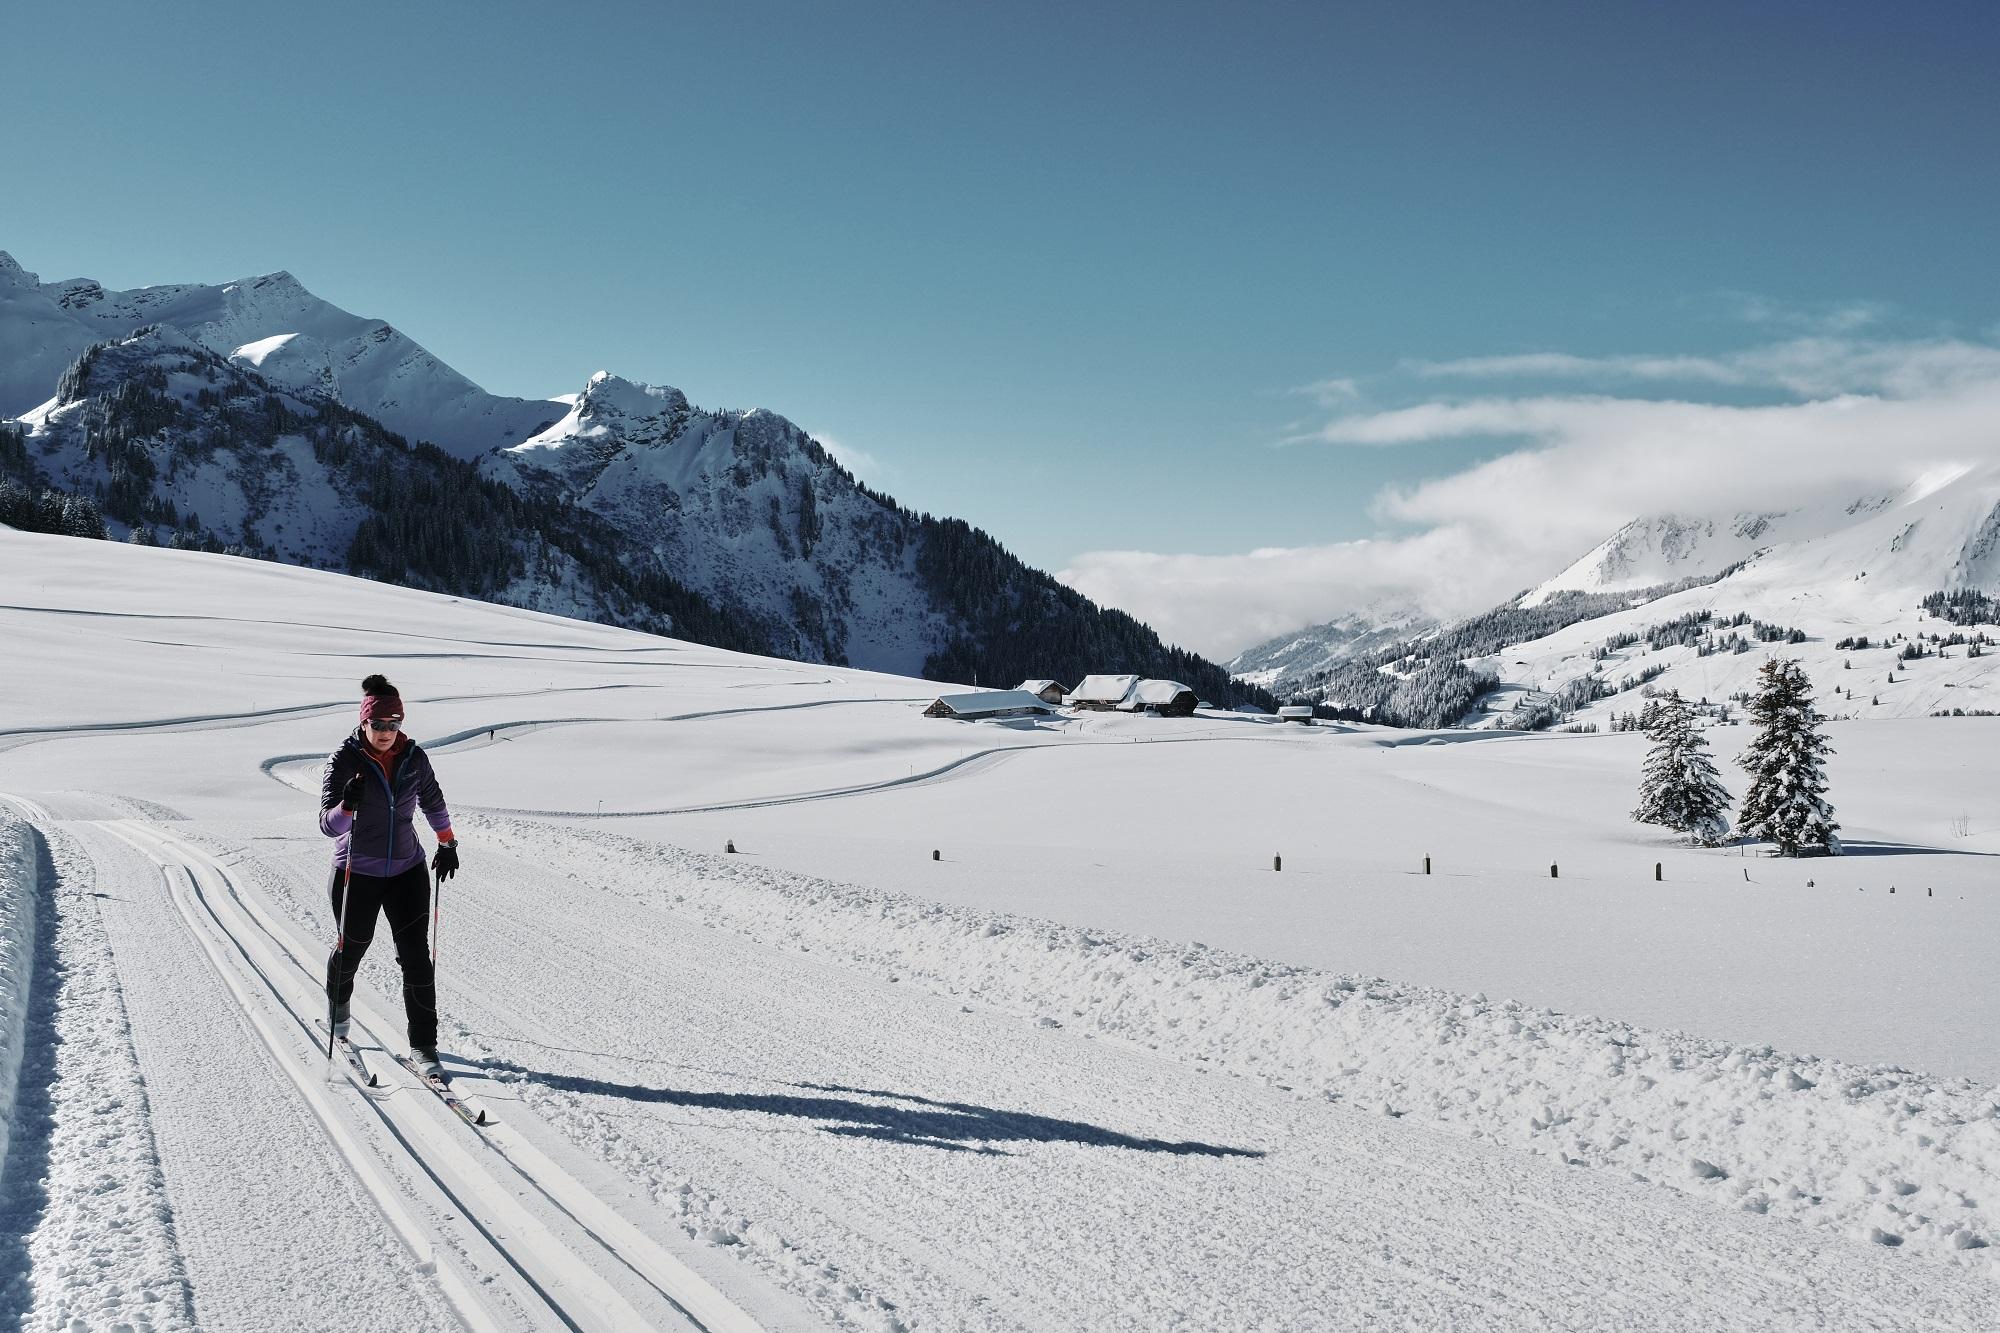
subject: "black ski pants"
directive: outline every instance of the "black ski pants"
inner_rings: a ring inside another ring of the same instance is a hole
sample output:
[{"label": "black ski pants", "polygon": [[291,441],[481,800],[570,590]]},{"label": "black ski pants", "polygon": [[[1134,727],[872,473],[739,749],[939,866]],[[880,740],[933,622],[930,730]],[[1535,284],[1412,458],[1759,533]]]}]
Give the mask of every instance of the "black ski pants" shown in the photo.
[{"label": "black ski pants", "polygon": [[433,965],[429,950],[430,879],[426,867],[421,863],[397,875],[386,878],[355,873],[349,878],[343,869],[334,869],[329,892],[337,931],[341,920],[343,885],[347,891],[345,948],[337,947],[328,959],[327,986],[336,1007],[344,1010],[350,1000],[356,971],[373,937],[378,914],[388,919],[402,976],[408,1040],[414,1049],[435,1050],[437,1041],[437,1020]]}]

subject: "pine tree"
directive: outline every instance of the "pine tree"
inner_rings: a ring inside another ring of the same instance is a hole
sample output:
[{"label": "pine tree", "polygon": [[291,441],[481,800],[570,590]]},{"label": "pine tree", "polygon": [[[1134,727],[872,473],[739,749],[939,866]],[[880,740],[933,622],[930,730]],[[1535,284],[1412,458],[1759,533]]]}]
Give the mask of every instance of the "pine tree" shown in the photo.
[{"label": "pine tree", "polygon": [[1815,708],[1809,680],[1797,661],[1773,659],[1759,668],[1760,689],[1747,708],[1759,731],[1738,761],[1753,777],[1742,808],[1741,827],[1745,833],[1770,840],[1782,856],[1797,856],[1814,850],[1837,856],[1841,851],[1833,810],[1824,798],[1827,788],[1823,759],[1833,751],[1822,730],[1823,719]]},{"label": "pine tree", "polygon": [[1643,763],[1639,807],[1631,814],[1635,821],[1660,825],[1685,834],[1700,845],[1715,846],[1728,836],[1730,797],[1720,781],[1693,709],[1675,690],[1649,701],[1642,718],[1643,727],[1654,744]]}]

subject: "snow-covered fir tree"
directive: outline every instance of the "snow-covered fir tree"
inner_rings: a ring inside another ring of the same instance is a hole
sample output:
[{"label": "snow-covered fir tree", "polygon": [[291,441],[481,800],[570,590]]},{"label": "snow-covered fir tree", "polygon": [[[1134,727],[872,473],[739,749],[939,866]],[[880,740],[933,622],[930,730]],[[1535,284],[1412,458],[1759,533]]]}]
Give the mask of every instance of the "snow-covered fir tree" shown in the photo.
[{"label": "snow-covered fir tree", "polygon": [[1643,762],[1639,805],[1632,815],[1635,821],[1660,825],[1688,835],[1693,841],[1705,846],[1717,846],[1728,834],[1731,797],[1721,783],[1693,707],[1673,690],[1649,702],[1640,721],[1654,745]]},{"label": "snow-covered fir tree", "polygon": [[1810,682],[1796,659],[1770,659],[1759,669],[1759,690],[1745,708],[1759,730],[1738,762],[1753,776],[1741,812],[1741,831],[1771,841],[1781,855],[1794,856],[1818,852],[1841,854],[1834,811],[1825,798],[1828,787],[1824,766],[1824,756],[1834,753],[1822,730],[1824,720],[1815,708]]}]

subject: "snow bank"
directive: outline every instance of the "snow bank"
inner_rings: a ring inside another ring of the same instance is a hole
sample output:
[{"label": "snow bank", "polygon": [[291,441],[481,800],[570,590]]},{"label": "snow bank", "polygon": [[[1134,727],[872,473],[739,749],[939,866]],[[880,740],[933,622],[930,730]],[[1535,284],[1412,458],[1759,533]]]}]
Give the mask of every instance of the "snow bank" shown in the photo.
[{"label": "snow bank", "polygon": [[764,943],[812,951],[880,975],[976,1001],[1049,1026],[1131,1042],[1196,1067],[1258,1078],[1307,1096],[1322,1096],[1708,1197],[1721,1205],[1828,1226],[1877,1244],[1950,1257],[2000,1276],[2000,1092],[1981,1084],[1729,1044],[1474,996],[1272,963],[1222,950],[948,906],[617,836],[495,820],[493,835],[593,881]]},{"label": "snow bank", "polygon": [[29,825],[19,820],[0,813],[0,1163],[4,1163],[14,1121],[16,1089],[24,1052],[25,1026],[33,972],[36,928],[37,855]]}]

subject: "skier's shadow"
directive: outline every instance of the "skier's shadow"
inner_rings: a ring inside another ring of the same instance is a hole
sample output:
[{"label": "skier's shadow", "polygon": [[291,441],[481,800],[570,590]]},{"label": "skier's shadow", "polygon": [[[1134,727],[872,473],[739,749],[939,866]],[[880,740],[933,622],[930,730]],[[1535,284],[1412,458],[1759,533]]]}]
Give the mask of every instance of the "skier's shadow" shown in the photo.
[{"label": "skier's shadow", "polygon": [[787,1084],[801,1093],[708,1092],[630,1084],[529,1069],[501,1059],[483,1062],[487,1072],[514,1075],[552,1089],[697,1109],[747,1112],[820,1121],[823,1133],[994,1155],[1011,1155],[994,1144],[1013,1142],[1059,1142],[1188,1156],[1261,1158],[1263,1151],[1188,1141],[1179,1142],[1139,1137],[1083,1122],[932,1099],[910,1094],[810,1083]]}]

